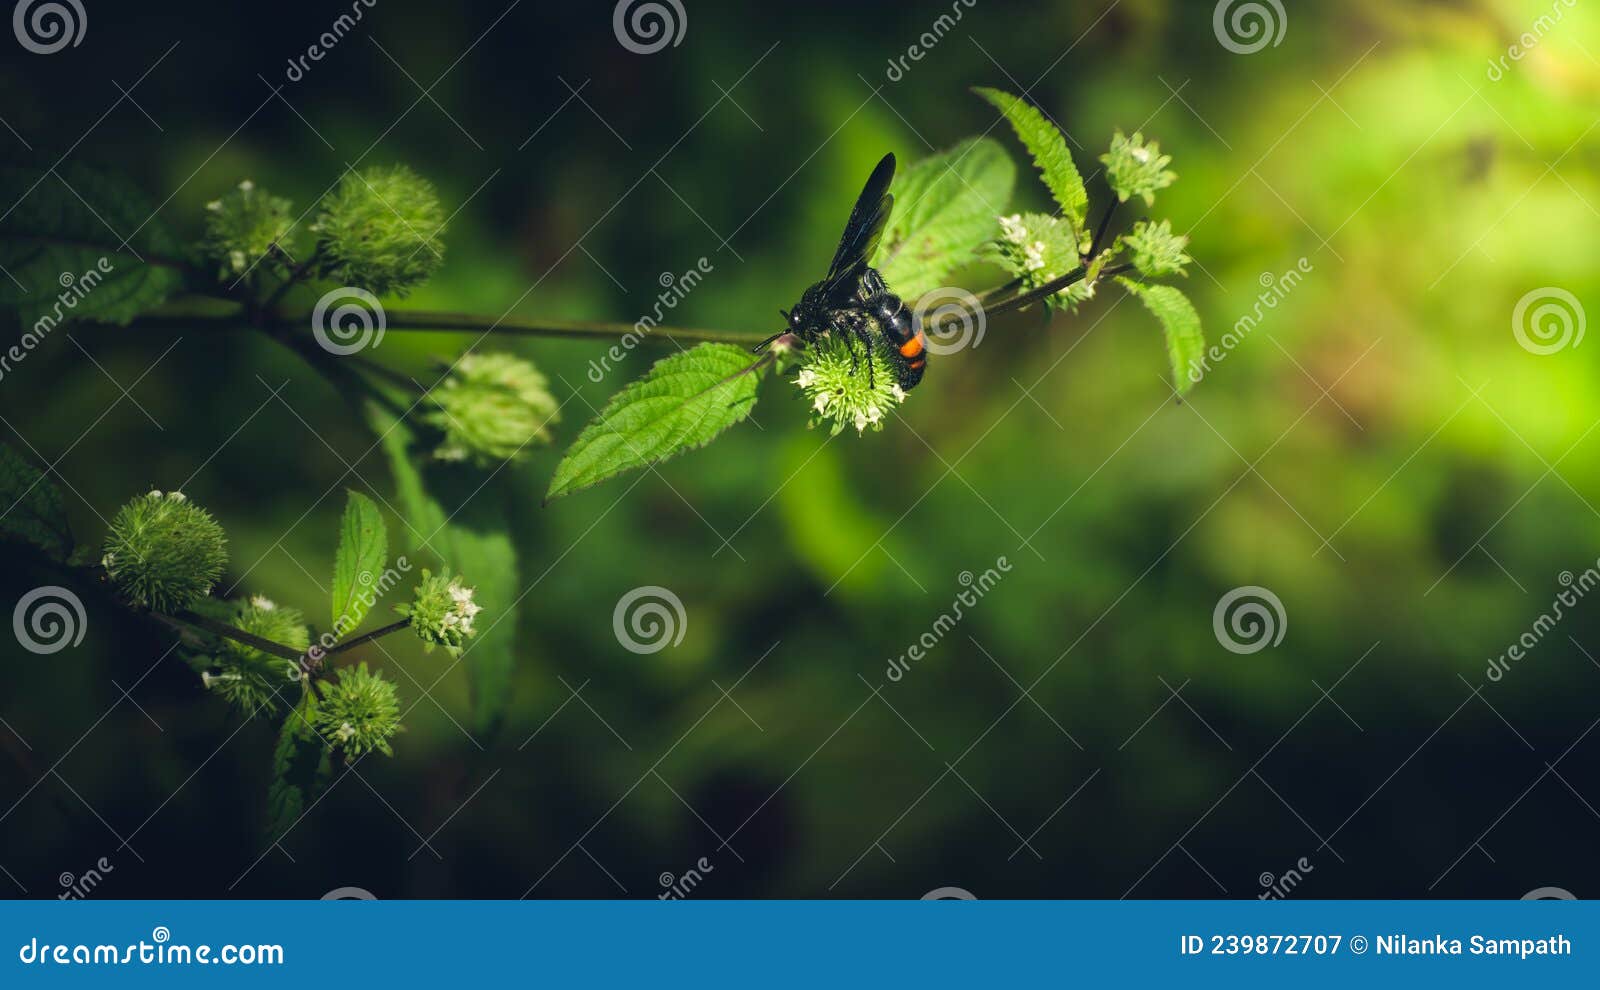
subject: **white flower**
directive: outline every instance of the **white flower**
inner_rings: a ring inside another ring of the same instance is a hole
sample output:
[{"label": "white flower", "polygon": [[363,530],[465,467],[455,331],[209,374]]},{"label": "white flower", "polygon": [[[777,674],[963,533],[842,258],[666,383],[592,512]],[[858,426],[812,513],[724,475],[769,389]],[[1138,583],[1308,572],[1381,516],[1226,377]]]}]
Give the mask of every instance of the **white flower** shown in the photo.
[{"label": "white flower", "polygon": [[262,595],[256,595],[251,598],[251,605],[258,609],[265,611],[270,611],[276,609],[276,603]]},{"label": "white flower", "polygon": [[1016,244],[1022,244],[1027,236],[1026,226],[1020,214],[1015,214],[1008,216],[999,217],[999,223],[1005,239]]},{"label": "white flower", "polygon": [[1024,252],[1024,266],[1029,271],[1037,271],[1045,267],[1044,253],[1046,246],[1043,241],[1035,241],[1025,247]]},{"label": "white flower", "polygon": [[245,179],[240,182],[238,186],[239,190],[246,193],[252,192],[255,187],[253,181],[249,179]]}]

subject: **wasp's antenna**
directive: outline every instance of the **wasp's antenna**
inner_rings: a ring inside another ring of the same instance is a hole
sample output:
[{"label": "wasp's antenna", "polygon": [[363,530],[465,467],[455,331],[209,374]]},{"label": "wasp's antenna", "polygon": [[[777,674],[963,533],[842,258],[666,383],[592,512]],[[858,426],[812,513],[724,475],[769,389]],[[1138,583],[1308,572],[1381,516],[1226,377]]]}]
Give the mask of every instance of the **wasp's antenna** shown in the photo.
[{"label": "wasp's antenna", "polygon": [[789,312],[781,308],[777,311],[781,314],[780,315],[785,321],[789,321]]}]

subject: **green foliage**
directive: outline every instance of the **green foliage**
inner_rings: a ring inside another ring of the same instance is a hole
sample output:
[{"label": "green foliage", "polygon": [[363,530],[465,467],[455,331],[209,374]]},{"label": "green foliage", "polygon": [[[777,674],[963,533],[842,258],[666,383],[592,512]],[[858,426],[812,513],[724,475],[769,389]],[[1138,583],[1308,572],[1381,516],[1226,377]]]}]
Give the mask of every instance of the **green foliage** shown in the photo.
[{"label": "green foliage", "polygon": [[1166,168],[1172,160],[1170,155],[1160,155],[1158,143],[1152,141],[1146,146],[1142,133],[1136,131],[1130,139],[1119,130],[1113,136],[1109,152],[1099,158],[1106,167],[1107,181],[1121,202],[1125,202],[1135,196],[1140,196],[1148,207],[1154,203],[1154,193],[1172,184],[1177,178],[1176,174]]},{"label": "green foliage", "polygon": [[103,567],[124,598],[131,604],[164,612],[180,611],[208,593],[227,562],[226,539],[222,528],[211,515],[178,492],[153,491],[126,503],[113,519],[104,547]]},{"label": "green foliage", "polygon": [[5,515],[0,515],[0,536],[32,544],[57,562],[64,562],[72,551],[73,541],[61,493],[40,471],[8,445],[0,444],[0,503],[6,507]]},{"label": "green foliage", "polygon": [[329,744],[344,751],[347,763],[375,750],[391,757],[394,752],[389,741],[400,729],[400,707],[395,686],[362,663],[356,667],[341,669],[336,681],[325,689],[325,695],[311,713],[311,721],[317,733]]},{"label": "green foliage", "polygon": [[758,379],[750,354],[737,346],[707,343],[657,362],[646,375],[618,392],[582,431],[556,469],[545,502],[584,489],[623,472],[653,466],[681,452],[703,446],[748,415],[755,402]]},{"label": "green foliage", "polygon": [[996,89],[977,87],[972,91],[1001,111],[1028,150],[1044,181],[1079,241],[1083,241],[1089,198],[1083,180],[1074,163],[1063,134],[1042,112],[1019,97]]},{"label": "green foliage", "polygon": [[296,251],[292,235],[296,220],[291,202],[258,189],[249,179],[240,182],[235,190],[207,204],[206,233],[203,248],[206,257],[214,262],[220,277],[240,277],[271,255],[274,248],[280,248],[291,258]]},{"label": "green foliage", "polygon": [[352,490],[347,493],[347,505],[342,519],[333,575],[332,633],[340,639],[357,629],[373,604],[371,589],[379,578],[387,563],[387,531],[380,511],[371,498]]},{"label": "green foliage", "polygon": [[1131,252],[1132,263],[1144,275],[1152,277],[1174,274],[1185,274],[1183,267],[1193,260],[1183,252],[1189,241],[1187,236],[1175,235],[1172,231],[1170,221],[1164,219],[1158,223],[1143,221],[1136,223],[1131,232],[1122,237],[1121,241]]},{"label": "green foliage", "polygon": [[14,311],[35,336],[42,336],[59,324],[76,319],[123,323],[159,304],[182,286],[184,264],[178,244],[144,196],[128,183],[82,166],[63,164],[52,170],[15,166],[0,166],[0,196],[13,205],[0,220],[0,264],[12,277],[0,279],[0,308]]},{"label": "green foliage", "polygon": [[316,796],[327,784],[331,776],[330,750],[314,728],[317,711],[315,696],[307,692],[281,725],[272,760],[272,781],[269,786],[267,804],[267,833],[269,841],[275,842],[298,822]]},{"label": "green foliage", "polygon": [[868,354],[872,371],[869,376],[858,345],[853,350],[846,341],[829,337],[819,341],[802,352],[800,367],[795,383],[806,396],[814,412],[811,423],[812,427],[831,423],[830,433],[835,436],[852,424],[860,434],[870,427],[881,431],[886,414],[907,397],[896,382],[895,371],[876,348]]},{"label": "green foliage", "polygon": [[559,419],[559,403],[549,392],[547,379],[529,362],[507,353],[467,354],[461,357],[443,383],[427,394],[434,407],[423,412],[419,418],[444,434],[444,441],[434,450],[434,457],[448,461],[469,460],[478,467],[488,467],[521,457],[529,446],[550,444],[552,437],[548,426]]},{"label": "green foliage", "polygon": [[896,201],[875,261],[890,286],[905,299],[912,300],[941,285],[950,272],[971,258],[975,249],[995,234],[995,217],[1010,201],[1015,181],[1015,166],[1002,147],[990,138],[974,138],[923,159],[898,172],[890,190]]},{"label": "green foliage", "polygon": [[1205,348],[1200,317],[1185,295],[1174,287],[1156,284],[1143,284],[1127,278],[1118,277],[1117,282],[1140,299],[1160,323],[1163,329],[1175,387],[1180,394],[1186,393],[1192,386],[1191,370],[1200,366]]},{"label": "green foliage", "polygon": [[463,585],[459,577],[452,577],[446,569],[436,576],[424,568],[420,582],[414,590],[412,601],[395,606],[396,612],[410,619],[410,628],[425,645],[425,650],[431,651],[435,646],[441,646],[452,655],[459,655],[469,639],[476,634],[475,618],[483,609],[474,601],[475,589]]},{"label": "green foliage", "polygon": [[334,191],[323,200],[322,210],[314,226],[327,262],[324,272],[329,278],[379,294],[404,294],[435,272],[443,262],[443,247],[438,238],[445,230],[447,216],[431,183],[403,165],[348,172]]},{"label": "green foliage", "polygon": [[[265,716],[277,711],[284,700],[292,700],[301,689],[298,664],[233,639],[216,637],[214,649],[210,655],[191,660],[192,665],[203,666],[202,677],[205,686],[230,702],[247,716]],[[309,647],[310,637],[301,612],[297,609],[280,606],[263,596],[255,596],[247,601],[213,604],[201,602],[199,610],[246,633],[303,652]]]}]

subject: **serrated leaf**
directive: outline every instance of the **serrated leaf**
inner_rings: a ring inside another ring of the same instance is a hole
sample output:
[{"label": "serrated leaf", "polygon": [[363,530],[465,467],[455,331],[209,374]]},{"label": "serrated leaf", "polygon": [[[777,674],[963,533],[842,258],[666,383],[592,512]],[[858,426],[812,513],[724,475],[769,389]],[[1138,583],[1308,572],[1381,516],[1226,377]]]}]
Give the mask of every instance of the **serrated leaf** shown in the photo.
[{"label": "serrated leaf", "polygon": [[57,562],[65,562],[74,547],[61,493],[36,467],[7,445],[0,444],[0,536],[32,544]]},{"label": "serrated leaf", "polygon": [[757,360],[747,351],[734,345],[707,343],[657,362],[648,373],[616,394],[580,434],[556,468],[545,502],[581,490],[621,473],[654,465],[686,450],[701,447],[747,416],[755,401],[758,378],[752,369]]},{"label": "serrated leaf", "polygon": [[275,842],[296,825],[331,777],[330,751],[312,728],[311,716],[316,701],[308,692],[297,706],[290,711],[280,730],[273,754],[272,775],[267,801],[267,835],[270,842]]},{"label": "serrated leaf", "polygon": [[14,310],[24,326],[47,330],[73,319],[123,323],[156,306],[181,287],[184,278],[179,246],[147,200],[131,184],[82,166],[62,165],[52,169],[17,166],[0,166],[0,199],[13,206],[0,218],[0,263],[13,278],[0,278],[0,309]]},{"label": "serrated leaf", "polygon": [[993,88],[977,87],[972,91],[1000,110],[1028,150],[1052,195],[1081,239],[1085,226],[1088,204],[1087,194],[1083,180],[1074,163],[1062,132],[1038,109],[1017,96]]},{"label": "serrated leaf", "polygon": [[916,162],[899,173],[890,187],[896,203],[874,262],[892,289],[910,302],[942,284],[949,272],[972,258],[974,251],[997,234],[997,217],[1008,208],[1015,182],[1015,164],[1001,146],[990,138],[974,138]]},{"label": "serrated leaf", "polygon": [[1159,284],[1144,284],[1119,276],[1116,281],[1138,298],[1162,325],[1175,386],[1180,395],[1188,392],[1196,380],[1190,376],[1194,370],[1201,367],[1205,346],[1199,314],[1181,291],[1171,286]]},{"label": "serrated leaf", "polygon": [[491,735],[500,725],[510,698],[511,677],[517,652],[516,606],[520,593],[517,555],[510,528],[513,493],[509,475],[497,475],[485,483],[480,474],[456,465],[431,462],[426,474],[418,467],[419,459],[427,457],[409,427],[384,406],[369,402],[366,407],[368,421],[379,435],[396,483],[399,509],[405,514],[414,551],[436,557],[475,589],[474,600],[482,609],[475,633],[459,658],[467,669],[474,731]]},{"label": "serrated leaf", "polygon": [[333,576],[332,633],[341,638],[358,628],[373,604],[373,588],[387,564],[387,532],[379,507],[368,497],[353,490],[348,492],[347,504],[342,520]]}]

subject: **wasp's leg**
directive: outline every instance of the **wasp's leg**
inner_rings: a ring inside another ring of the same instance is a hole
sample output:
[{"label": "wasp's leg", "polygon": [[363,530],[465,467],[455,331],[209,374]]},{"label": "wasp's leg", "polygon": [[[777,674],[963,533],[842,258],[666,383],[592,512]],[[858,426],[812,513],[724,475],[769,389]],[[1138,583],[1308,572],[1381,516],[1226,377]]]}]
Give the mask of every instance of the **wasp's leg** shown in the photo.
[{"label": "wasp's leg", "polygon": [[[871,318],[865,311],[851,310],[845,328],[851,337],[860,342],[865,356],[869,380],[869,388],[875,388],[875,372],[871,358],[876,344],[870,329],[872,325]],[[856,373],[857,367],[854,360],[855,353],[852,347],[852,373]]]}]

